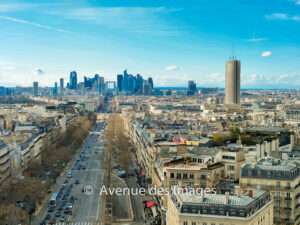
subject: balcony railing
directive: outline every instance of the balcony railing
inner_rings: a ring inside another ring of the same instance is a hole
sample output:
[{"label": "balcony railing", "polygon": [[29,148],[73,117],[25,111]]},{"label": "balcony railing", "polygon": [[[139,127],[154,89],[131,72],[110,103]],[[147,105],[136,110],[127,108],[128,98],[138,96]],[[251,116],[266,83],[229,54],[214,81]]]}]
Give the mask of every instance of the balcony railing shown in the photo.
[{"label": "balcony railing", "polygon": [[284,210],[289,211],[293,209],[290,207],[284,207]]},{"label": "balcony railing", "polygon": [[290,197],[285,197],[284,200],[289,200],[289,201],[293,199]]}]

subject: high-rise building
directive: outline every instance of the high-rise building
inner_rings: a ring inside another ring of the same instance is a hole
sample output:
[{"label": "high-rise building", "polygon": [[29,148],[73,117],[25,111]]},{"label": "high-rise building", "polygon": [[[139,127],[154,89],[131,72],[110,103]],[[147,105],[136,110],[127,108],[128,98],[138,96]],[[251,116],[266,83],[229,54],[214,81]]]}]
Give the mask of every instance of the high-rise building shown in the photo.
[{"label": "high-rise building", "polygon": [[106,93],[105,92],[105,86],[104,77],[99,77],[99,92],[102,94]]},{"label": "high-rise building", "polygon": [[188,80],[188,86],[187,95],[195,95],[196,91],[197,91],[196,87],[196,83],[194,81],[190,80],[189,82]]},{"label": "high-rise building", "polygon": [[64,78],[60,78],[60,93],[63,93],[64,89]]},{"label": "high-rise building", "polygon": [[121,92],[123,89],[123,75],[122,74],[118,74],[117,77],[117,87],[119,92]]},{"label": "high-rise building", "polygon": [[76,71],[72,71],[70,74],[70,89],[72,89],[76,90],[77,88],[77,75]]},{"label": "high-rise building", "polygon": [[152,88],[151,84],[149,84],[148,80],[144,80],[143,83],[143,95],[151,95]]},{"label": "high-rise building", "polygon": [[152,77],[150,77],[148,78],[148,82],[151,86],[151,89],[154,89],[154,86]]},{"label": "high-rise building", "polygon": [[33,82],[33,94],[35,97],[38,96],[38,82]]},{"label": "high-rise building", "polygon": [[240,104],[240,61],[234,59],[226,62],[226,76],[225,95],[225,104]]},{"label": "high-rise building", "polygon": [[59,83],[55,82],[53,91],[53,95],[57,95],[58,91],[58,84]]}]

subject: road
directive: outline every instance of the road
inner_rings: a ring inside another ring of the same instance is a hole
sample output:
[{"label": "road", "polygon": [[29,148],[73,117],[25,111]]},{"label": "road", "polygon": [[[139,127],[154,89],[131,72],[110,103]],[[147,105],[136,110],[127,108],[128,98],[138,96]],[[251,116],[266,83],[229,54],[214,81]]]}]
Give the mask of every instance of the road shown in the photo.
[{"label": "road", "polygon": [[[57,179],[57,183],[53,192],[59,192],[64,182],[67,180],[66,186],[67,188],[71,183],[73,186],[70,190],[70,194],[66,198],[68,203],[72,195],[75,199],[72,208],[72,214],[65,214],[63,209],[60,215],[65,215],[66,220],[65,221],[60,221],[60,217],[55,217],[56,221],[56,224],[66,224],[67,219],[70,218],[73,225],[90,225],[103,224],[100,218],[103,218],[104,213],[105,201],[99,194],[102,184],[101,157],[100,157],[102,153],[104,144],[100,139],[101,132],[104,125],[103,123],[97,123],[93,130],[88,137],[78,153],[74,155],[74,158],[69,165],[69,167],[62,176]],[[59,198],[57,203],[53,212],[48,212],[48,209],[50,197],[43,206],[38,215],[34,219],[32,225],[39,225],[41,221],[45,218],[46,214],[50,214],[50,217],[54,217],[62,201],[62,197],[66,192],[66,188],[62,192],[62,196]],[[67,175],[69,171],[72,171],[72,177],[68,179]],[[75,184],[75,179],[79,179],[79,184]],[[50,224],[50,219],[46,220],[46,224]],[[82,191],[86,186],[86,192]]]}]

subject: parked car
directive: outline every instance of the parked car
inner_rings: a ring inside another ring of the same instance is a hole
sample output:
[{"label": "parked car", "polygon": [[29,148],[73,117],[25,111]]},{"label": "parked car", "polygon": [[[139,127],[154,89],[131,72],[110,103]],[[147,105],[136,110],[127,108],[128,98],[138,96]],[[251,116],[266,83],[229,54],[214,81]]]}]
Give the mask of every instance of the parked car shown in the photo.
[{"label": "parked car", "polygon": [[60,211],[56,211],[55,216],[56,217],[60,217],[61,216],[61,212]]},{"label": "parked car", "polygon": [[50,221],[50,224],[55,224],[56,220],[55,217],[52,217]]}]

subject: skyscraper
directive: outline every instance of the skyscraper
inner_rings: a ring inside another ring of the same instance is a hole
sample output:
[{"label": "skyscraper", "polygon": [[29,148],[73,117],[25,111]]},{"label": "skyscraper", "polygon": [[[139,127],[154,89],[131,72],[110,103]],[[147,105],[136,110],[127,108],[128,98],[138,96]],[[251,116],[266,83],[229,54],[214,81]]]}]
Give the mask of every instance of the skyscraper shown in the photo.
[{"label": "skyscraper", "polygon": [[58,84],[59,83],[55,82],[53,91],[53,95],[57,95],[58,91]]},{"label": "skyscraper", "polygon": [[151,95],[152,87],[150,83],[149,84],[148,80],[144,80],[143,83],[143,95]]},{"label": "skyscraper", "polygon": [[154,89],[154,86],[152,77],[149,77],[148,80],[149,85],[150,84],[152,89]]},{"label": "skyscraper", "polygon": [[35,97],[38,96],[38,82],[33,82],[33,94]]},{"label": "skyscraper", "polygon": [[119,92],[121,92],[123,89],[123,75],[122,74],[118,74],[117,77],[117,87]]},{"label": "skyscraper", "polygon": [[240,104],[240,61],[233,58],[233,59],[226,62],[226,76],[225,95],[225,104]]},{"label": "skyscraper", "polygon": [[77,75],[76,71],[72,71],[70,74],[70,89],[72,89],[76,90],[77,88]]},{"label": "skyscraper", "polygon": [[99,77],[99,92],[102,94],[106,93],[105,92],[105,86],[104,77]]},{"label": "skyscraper", "polygon": [[60,93],[63,93],[64,89],[64,78],[60,78]]},{"label": "skyscraper", "polygon": [[195,95],[196,91],[197,91],[196,87],[196,83],[192,80],[188,81],[188,88],[187,95]]}]

